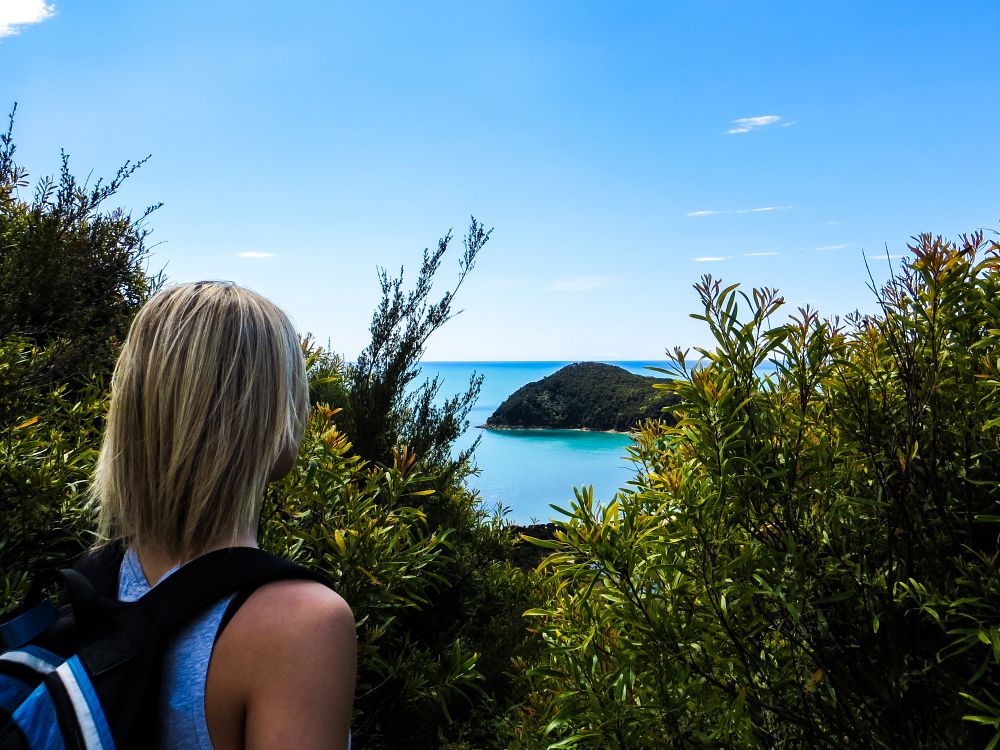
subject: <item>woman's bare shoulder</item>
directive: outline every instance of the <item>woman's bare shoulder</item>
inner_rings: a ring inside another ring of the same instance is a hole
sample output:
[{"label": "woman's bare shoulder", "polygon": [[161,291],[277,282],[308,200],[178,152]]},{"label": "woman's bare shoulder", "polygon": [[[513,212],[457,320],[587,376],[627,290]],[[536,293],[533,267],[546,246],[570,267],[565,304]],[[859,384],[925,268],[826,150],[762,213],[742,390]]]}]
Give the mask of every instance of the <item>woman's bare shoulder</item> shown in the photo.
[{"label": "woman's bare shoulder", "polygon": [[260,588],[243,604],[232,624],[237,625],[240,637],[254,639],[279,634],[298,639],[312,635],[322,637],[344,631],[354,637],[354,617],[350,607],[343,597],[326,586],[314,581],[287,580],[268,584]]},{"label": "woman's bare shoulder", "polygon": [[[220,636],[213,658],[227,678],[228,687],[248,700],[259,688],[295,691],[295,686],[305,682],[338,680],[338,675],[354,674],[356,651],[355,621],[351,608],[341,596],[326,586],[314,581],[289,580],[271,583],[258,588],[240,608]],[[320,664],[331,667],[330,671],[313,669]],[[290,686],[280,685],[282,678],[295,684]]]},{"label": "woman's bare shoulder", "polygon": [[249,597],[220,636],[219,693],[239,698],[240,714],[245,717],[243,746],[249,748],[277,748],[292,745],[299,748],[346,747],[355,681],[357,647],[353,614],[345,599],[325,586],[314,581],[282,581],[264,585]]}]

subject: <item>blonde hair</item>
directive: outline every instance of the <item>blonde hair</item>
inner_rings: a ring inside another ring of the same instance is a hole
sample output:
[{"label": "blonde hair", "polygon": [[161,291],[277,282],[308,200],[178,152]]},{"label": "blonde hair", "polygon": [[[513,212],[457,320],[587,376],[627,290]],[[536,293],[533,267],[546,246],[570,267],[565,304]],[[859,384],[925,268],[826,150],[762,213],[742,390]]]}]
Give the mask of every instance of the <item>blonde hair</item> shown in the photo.
[{"label": "blonde hair", "polygon": [[190,559],[218,542],[233,543],[241,536],[257,529],[262,495],[277,461],[296,450],[308,415],[308,399],[304,360],[296,333],[287,316],[268,299],[229,282],[198,282],[166,288],[146,303],[134,320],[114,370],[107,426],[90,491],[98,507],[101,539],[153,546],[180,559]]}]

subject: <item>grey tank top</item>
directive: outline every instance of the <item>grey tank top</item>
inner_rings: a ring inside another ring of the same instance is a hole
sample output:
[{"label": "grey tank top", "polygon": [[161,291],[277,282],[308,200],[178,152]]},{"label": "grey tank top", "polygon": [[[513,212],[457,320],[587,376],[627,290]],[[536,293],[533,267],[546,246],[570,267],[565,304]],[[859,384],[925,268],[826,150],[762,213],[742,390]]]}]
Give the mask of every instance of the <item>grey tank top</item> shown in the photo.
[{"label": "grey tank top", "polygon": [[[159,726],[160,748],[169,749],[213,750],[205,714],[205,690],[208,668],[217,632],[225,610],[232,597],[227,597],[199,614],[169,642],[164,658],[158,717]],[[135,552],[130,548],[124,555],[119,576],[118,597],[120,601],[132,602],[151,590]],[[165,574],[164,579],[178,569],[174,568]]]}]

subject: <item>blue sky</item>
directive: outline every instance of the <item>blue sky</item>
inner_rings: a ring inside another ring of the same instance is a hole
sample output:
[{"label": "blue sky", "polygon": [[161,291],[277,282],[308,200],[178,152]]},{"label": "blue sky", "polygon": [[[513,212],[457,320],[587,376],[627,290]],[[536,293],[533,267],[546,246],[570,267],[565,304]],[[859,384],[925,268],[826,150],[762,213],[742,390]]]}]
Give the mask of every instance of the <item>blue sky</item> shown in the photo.
[{"label": "blue sky", "polygon": [[[765,1],[420,3],[174,1],[167,3],[1,0],[0,5],[0,106],[19,102],[15,130],[20,160],[35,177],[55,171],[63,147],[77,174],[111,175],[122,161],[153,154],[120,195],[120,203],[137,211],[151,202],[165,203],[152,218],[153,264],[174,281],[229,278],[264,293],[287,309],[298,325],[351,358],[363,347],[378,291],[376,266],[417,268],[420,251],[452,226],[459,237],[473,213],[496,231],[457,301],[464,311],[432,339],[428,359],[491,360],[660,359],[666,347],[708,343],[690,286],[705,272],[742,284],[778,286],[792,305],[810,303],[829,314],[872,308],[863,255],[881,277],[914,233],[1000,229],[999,137],[1000,63],[991,42],[1000,23],[999,2],[773,2]],[[457,255],[441,274],[442,290],[457,272]]]}]

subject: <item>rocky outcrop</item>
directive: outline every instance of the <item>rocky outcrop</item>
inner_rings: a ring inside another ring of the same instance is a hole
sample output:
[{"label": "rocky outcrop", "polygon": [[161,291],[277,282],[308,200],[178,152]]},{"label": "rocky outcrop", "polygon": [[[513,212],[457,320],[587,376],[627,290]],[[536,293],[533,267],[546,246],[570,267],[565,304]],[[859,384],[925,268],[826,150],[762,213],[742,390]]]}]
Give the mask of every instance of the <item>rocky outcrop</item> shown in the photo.
[{"label": "rocky outcrop", "polygon": [[551,554],[552,550],[537,546],[523,539],[522,535],[537,539],[552,540],[558,527],[555,523],[544,523],[510,527],[510,533],[514,541],[511,557],[511,562],[525,571],[534,569],[541,563],[544,558]]}]

